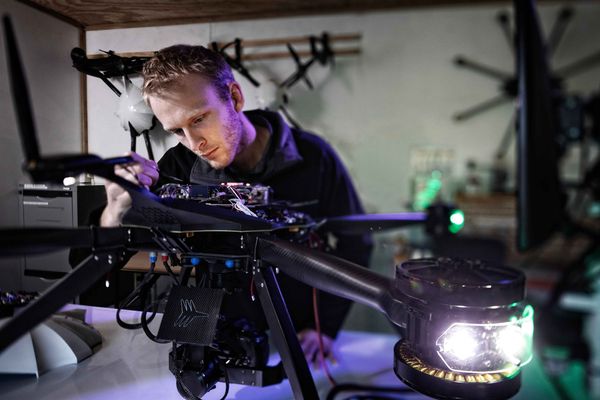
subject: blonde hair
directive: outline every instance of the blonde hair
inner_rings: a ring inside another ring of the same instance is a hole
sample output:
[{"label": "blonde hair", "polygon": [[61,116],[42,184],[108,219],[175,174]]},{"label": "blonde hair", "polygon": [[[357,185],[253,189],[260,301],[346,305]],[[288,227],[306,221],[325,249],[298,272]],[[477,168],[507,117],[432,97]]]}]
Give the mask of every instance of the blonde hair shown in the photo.
[{"label": "blonde hair", "polygon": [[188,74],[197,74],[208,80],[213,86],[221,98],[225,101],[230,98],[229,84],[235,81],[230,67],[221,55],[202,46],[196,46],[179,44],[161,49],[149,60],[144,64],[142,73],[144,81],[143,88],[143,98],[147,103],[149,95],[156,95],[169,88],[181,77]]}]

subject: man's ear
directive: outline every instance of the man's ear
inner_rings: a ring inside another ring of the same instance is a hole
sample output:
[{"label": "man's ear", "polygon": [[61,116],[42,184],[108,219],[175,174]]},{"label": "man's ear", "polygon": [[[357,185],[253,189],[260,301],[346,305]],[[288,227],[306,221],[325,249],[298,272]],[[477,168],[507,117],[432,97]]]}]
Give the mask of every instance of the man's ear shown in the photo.
[{"label": "man's ear", "polygon": [[244,102],[244,98],[241,87],[240,86],[237,82],[232,82],[229,87],[230,91],[230,93],[233,105],[236,112],[240,112],[243,110]]}]

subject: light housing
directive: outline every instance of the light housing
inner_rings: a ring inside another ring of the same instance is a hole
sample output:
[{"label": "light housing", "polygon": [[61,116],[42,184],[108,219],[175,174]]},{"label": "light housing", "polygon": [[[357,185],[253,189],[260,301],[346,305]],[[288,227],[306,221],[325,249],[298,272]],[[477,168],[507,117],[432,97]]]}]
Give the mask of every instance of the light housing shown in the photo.
[{"label": "light housing", "polygon": [[401,327],[402,339],[395,347],[395,371],[398,377],[416,390],[437,398],[488,399],[502,399],[510,397],[517,393],[520,387],[520,370],[531,358],[533,327],[533,308],[524,303],[525,279],[522,272],[509,268],[490,265],[477,260],[473,261],[445,258],[406,261],[396,268],[396,288],[406,296],[406,325]]}]

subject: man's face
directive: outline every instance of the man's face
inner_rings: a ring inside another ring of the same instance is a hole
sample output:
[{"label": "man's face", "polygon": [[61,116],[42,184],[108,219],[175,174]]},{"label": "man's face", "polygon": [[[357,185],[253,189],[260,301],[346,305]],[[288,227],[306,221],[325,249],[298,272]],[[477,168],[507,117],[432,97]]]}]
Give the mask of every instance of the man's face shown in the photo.
[{"label": "man's face", "polygon": [[242,108],[231,99],[224,101],[218,94],[212,85],[199,75],[195,74],[189,74],[181,77],[168,91],[148,97],[149,103],[154,113],[163,126],[165,130],[174,134],[180,142],[210,164],[214,169],[221,169],[230,165],[241,150],[240,145],[242,134],[242,126],[237,108]]}]

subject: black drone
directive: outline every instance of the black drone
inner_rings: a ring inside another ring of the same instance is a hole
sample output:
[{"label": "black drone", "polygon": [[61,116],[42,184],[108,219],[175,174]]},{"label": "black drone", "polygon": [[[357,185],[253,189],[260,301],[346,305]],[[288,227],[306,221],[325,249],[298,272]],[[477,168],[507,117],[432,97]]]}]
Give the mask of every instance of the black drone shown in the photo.
[{"label": "black drone", "polygon": [[[425,259],[408,261],[396,267],[395,278],[389,278],[305,245],[310,235],[325,232],[360,233],[417,224],[434,227],[450,223],[436,217],[440,212],[350,216],[315,220],[283,203],[271,201],[269,189],[258,185],[218,185],[214,186],[170,185],[155,194],[114,174],[114,165],[132,163],[129,157],[105,159],[92,155],[41,156],[38,147],[28,93],[10,20],[5,15],[4,24],[13,96],[26,157],[24,168],[34,182],[61,182],[64,177],[85,173],[94,174],[121,185],[132,196],[132,207],[119,228],[30,229],[6,229],[0,231],[0,249],[3,256],[41,253],[71,247],[90,248],[90,254],[65,277],[0,328],[0,352],[109,272],[123,267],[132,251],[160,252],[182,269],[170,294],[161,326],[157,335],[147,332],[151,338],[174,343],[169,362],[182,397],[199,399],[219,381],[264,386],[288,380],[297,399],[317,399],[318,394],[279,289],[274,268],[318,289],[365,304],[385,314],[403,333],[394,350],[394,370],[399,379],[416,390],[440,398],[465,399],[502,399],[511,397],[520,389],[520,370],[531,358],[533,311],[524,301],[525,279],[520,271],[479,262],[450,259]],[[251,275],[274,342],[283,362],[277,366],[267,366],[268,351],[266,336],[242,320],[225,320],[219,316],[219,304],[228,292],[236,289],[236,277]],[[187,285],[192,269],[197,273],[197,287]],[[148,278],[141,286],[146,291],[154,278]]]}]

